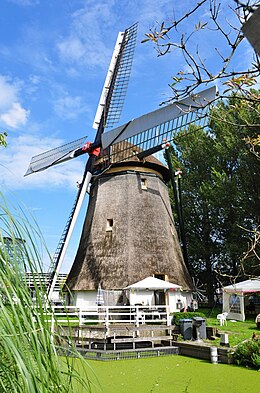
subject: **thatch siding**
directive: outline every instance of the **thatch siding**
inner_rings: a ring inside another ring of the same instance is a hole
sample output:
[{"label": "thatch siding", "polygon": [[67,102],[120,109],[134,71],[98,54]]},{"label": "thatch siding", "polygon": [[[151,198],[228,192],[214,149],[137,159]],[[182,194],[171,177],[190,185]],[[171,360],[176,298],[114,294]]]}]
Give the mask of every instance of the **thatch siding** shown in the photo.
[{"label": "thatch siding", "polygon": [[[94,182],[91,189],[91,196],[78,251],[67,281],[68,288],[73,291],[92,290],[97,288],[100,282],[103,289],[120,289],[154,274],[167,274],[169,281],[180,285],[187,289],[191,287],[191,281],[186,267],[184,263],[173,220],[167,187],[163,180],[158,166],[156,175],[153,168],[149,173],[141,173],[142,168],[137,169],[121,166],[116,173],[107,173],[97,178]],[[147,189],[143,189],[143,182],[146,178]]]}]

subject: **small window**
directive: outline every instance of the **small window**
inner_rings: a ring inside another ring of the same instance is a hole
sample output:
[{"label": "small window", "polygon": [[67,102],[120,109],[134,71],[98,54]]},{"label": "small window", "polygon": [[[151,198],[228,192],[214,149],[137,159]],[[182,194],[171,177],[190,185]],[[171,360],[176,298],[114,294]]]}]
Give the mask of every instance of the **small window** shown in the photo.
[{"label": "small window", "polygon": [[164,274],[154,274],[153,276],[158,279],[162,280],[167,281],[168,276]]},{"label": "small window", "polygon": [[112,231],[113,223],[113,219],[107,219],[106,231]]},{"label": "small window", "polygon": [[146,190],[147,190],[147,179],[145,178],[141,178],[141,189]]}]

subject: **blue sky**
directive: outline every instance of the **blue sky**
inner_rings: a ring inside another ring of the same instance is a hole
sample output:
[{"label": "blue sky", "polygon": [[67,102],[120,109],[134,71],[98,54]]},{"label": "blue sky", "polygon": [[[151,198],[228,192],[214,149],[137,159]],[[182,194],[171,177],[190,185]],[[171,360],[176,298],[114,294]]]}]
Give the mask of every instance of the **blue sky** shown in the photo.
[{"label": "blue sky", "polygon": [[[0,5],[0,130],[8,132],[8,148],[0,148],[0,186],[6,197],[23,204],[36,219],[45,239],[50,253],[54,253],[77,192],[76,182],[81,180],[86,158],[80,158],[31,176],[23,177],[32,156],[86,135],[91,142],[95,134],[92,125],[106,74],[118,32],[138,21],[139,26],[136,51],[127,95],[120,123],[156,109],[161,102],[170,97],[170,90],[168,86],[172,77],[184,66],[184,60],[176,53],[158,58],[152,44],[141,44],[144,34],[158,22],[172,18],[173,12],[173,3],[177,14],[195,4],[195,1],[174,2],[167,0],[1,0]],[[83,212],[78,223],[62,268],[64,272],[68,272],[77,248],[84,212]],[[213,64],[215,60],[213,48],[216,44],[208,32],[202,32],[204,56]],[[241,63],[248,61],[246,57],[240,55],[237,61]],[[250,46],[245,42],[244,53],[250,52]],[[207,16],[206,8],[201,16],[202,20]],[[49,263],[44,255],[45,265]],[[227,7],[222,15],[227,15]],[[224,5],[229,3],[223,0]]]}]

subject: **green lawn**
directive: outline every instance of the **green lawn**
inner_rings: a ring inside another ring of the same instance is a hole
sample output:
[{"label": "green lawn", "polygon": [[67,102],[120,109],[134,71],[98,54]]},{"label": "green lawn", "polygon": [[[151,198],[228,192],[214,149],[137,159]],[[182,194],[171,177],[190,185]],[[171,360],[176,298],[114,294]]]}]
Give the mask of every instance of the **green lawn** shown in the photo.
[{"label": "green lawn", "polygon": [[201,360],[180,356],[171,356],[167,357],[129,360],[124,360],[109,362],[88,361],[88,363],[92,370],[86,365],[87,369],[79,371],[88,373],[92,380],[94,372],[102,388],[93,387],[92,393],[102,392],[107,393],[178,393],[259,393],[260,379],[260,372],[236,366],[219,364],[215,365]]},{"label": "green lawn", "polygon": [[219,322],[213,321],[212,321],[210,317],[207,321],[208,326],[217,326],[219,332],[224,332],[229,334],[229,342],[231,347],[235,346],[243,341],[252,337],[254,331],[255,333],[259,332],[259,329],[257,329],[254,320],[247,320],[244,322],[232,322],[229,320],[227,320],[227,325],[221,326],[219,326]]},{"label": "green lawn", "polygon": [[[216,318],[216,315],[221,312],[221,309],[216,309],[210,310],[212,309],[201,309],[200,311],[204,313],[206,317],[206,322],[207,326],[217,327],[219,332],[224,332],[229,334],[229,342],[231,347],[235,346],[240,343],[247,339],[251,338],[254,332],[259,332],[259,329],[257,329],[254,317],[247,318],[245,322],[227,320],[227,324],[221,327],[219,322]],[[220,339],[214,341],[214,345],[218,345],[220,340]]]}]

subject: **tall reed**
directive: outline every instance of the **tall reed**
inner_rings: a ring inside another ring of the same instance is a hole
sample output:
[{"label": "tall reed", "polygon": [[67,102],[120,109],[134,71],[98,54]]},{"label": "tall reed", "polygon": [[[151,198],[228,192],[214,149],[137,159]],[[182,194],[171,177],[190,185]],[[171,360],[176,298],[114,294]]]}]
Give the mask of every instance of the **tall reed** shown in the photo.
[{"label": "tall reed", "polygon": [[25,279],[26,271],[37,272],[41,271],[41,259],[38,252],[39,244],[43,244],[39,230],[25,215],[23,209],[9,207],[2,193],[0,193],[0,392],[7,392],[36,393],[41,392],[90,392],[92,384],[87,375],[82,375],[82,370],[87,367],[80,367],[80,374],[74,366],[74,362],[80,362],[70,358],[58,356],[57,349],[55,345],[55,338],[52,334],[45,313],[51,311],[46,301],[45,290],[35,276],[35,297],[33,301]]}]

